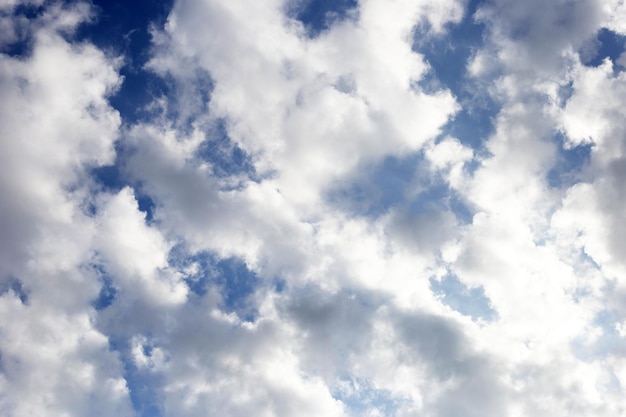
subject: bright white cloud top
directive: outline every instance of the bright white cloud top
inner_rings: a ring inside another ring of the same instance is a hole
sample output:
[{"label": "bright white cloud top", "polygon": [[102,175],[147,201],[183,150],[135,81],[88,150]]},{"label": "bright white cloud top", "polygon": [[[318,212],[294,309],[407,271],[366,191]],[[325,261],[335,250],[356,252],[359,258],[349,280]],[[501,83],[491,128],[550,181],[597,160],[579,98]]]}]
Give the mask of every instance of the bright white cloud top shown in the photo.
[{"label": "bright white cloud top", "polygon": [[4,0],[0,8],[0,414],[7,417],[54,416],[471,417],[626,416],[626,168],[626,7],[621,0],[538,1],[372,0],[326,2],[319,0],[180,0],[162,5],[164,16],[143,16],[142,26],[109,39],[105,27],[124,29],[139,8],[115,9],[83,1]]}]

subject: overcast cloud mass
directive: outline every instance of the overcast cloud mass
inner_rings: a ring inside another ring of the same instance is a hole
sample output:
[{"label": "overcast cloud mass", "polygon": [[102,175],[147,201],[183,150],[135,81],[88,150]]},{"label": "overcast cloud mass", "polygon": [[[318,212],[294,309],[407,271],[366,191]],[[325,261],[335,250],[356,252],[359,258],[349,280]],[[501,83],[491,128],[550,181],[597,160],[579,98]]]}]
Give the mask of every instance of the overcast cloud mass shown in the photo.
[{"label": "overcast cloud mass", "polygon": [[54,416],[73,417],[483,417],[626,416],[626,120],[626,4],[619,0],[230,0],[120,1],[0,0],[0,415],[10,417]]}]

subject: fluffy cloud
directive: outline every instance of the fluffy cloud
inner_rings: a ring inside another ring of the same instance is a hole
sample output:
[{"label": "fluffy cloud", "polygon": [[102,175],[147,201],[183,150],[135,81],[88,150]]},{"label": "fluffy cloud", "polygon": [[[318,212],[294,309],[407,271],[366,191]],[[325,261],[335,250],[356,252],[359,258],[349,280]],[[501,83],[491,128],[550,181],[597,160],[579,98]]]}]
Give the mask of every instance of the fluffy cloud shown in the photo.
[{"label": "fluffy cloud", "polygon": [[[0,298],[2,370],[2,392],[0,408],[5,415],[22,416],[51,413],[61,415],[128,415],[132,412],[126,382],[116,355],[109,351],[107,338],[94,328],[94,313],[90,303],[98,295],[99,283],[95,270],[90,266],[92,255],[90,248],[96,227],[86,214],[88,196],[85,174],[90,167],[112,162],[114,155],[113,144],[117,136],[121,117],[108,105],[107,98],[119,85],[116,62],[89,44],[73,45],[64,40],[78,23],[89,17],[87,6],[80,4],[73,7],[52,6],[32,20],[19,20],[21,34],[27,37],[31,50],[23,57],[0,56],[0,122],[2,178],[0,188],[3,196],[0,204],[1,258],[0,280],[3,290]],[[10,4],[2,18],[3,24],[11,21]]]},{"label": "fluffy cloud", "polygon": [[426,12],[431,9],[418,3],[400,2],[389,7],[373,0],[359,5],[359,19],[348,19],[335,25],[315,39],[308,39],[298,22],[286,18],[280,2],[261,2],[251,9],[248,4],[212,2],[206,3],[178,2],[170,17],[165,34],[159,36],[161,51],[150,63],[155,70],[177,76],[184,82],[191,81],[175,63],[182,59],[210,75],[214,85],[209,106],[212,117],[226,119],[229,137],[255,158],[255,166],[260,173],[273,173],[275,185],[288,200],[299,204],[301,209],[317,205],[320,191],[363,161],[418,150],[423,143],[434,136],[457,107],[447,91],[434,95],[427,95],[415,86],[428,67],[421,56],[411,51],[411,32],[421,17],[431,17],[438,26],[447,14],[452,20],[457,14],[448,11],[459,7],[452,1],[436,8],[443,16]]},{"label": "fluffy cloud", "polygon": [[[603,347],[612,336],[614,323],[607,318],[623,314],[617,306],[620,264],[615,253],[620,247],[611,231],[619,229],[621,210],[610,208],[621,193],[615,187],[623,139],[620,97],[621,74],[614,74],[610,60],[596,68],[583,65],[589,59],[582,47],[603,27],[613,28],[613,14],[597,2],[555,3],[545,7],[505,2],[494,2],[479,8],[476,17],[487,24],[491,37],[467,69],[478,78],[501,74],[491,91],[503,106],[495,120],[495,132],[484,144],[489,153],[469,181],[460,188],[478,212],[449,260],[454,273],[469,286],[481,286],[498,314],[498,321],[486,327],[484,334],[491,351],[506,355],[511,371],[506,378],[516,394],[511,401],[511,415],[550,415],[568,404],[570,414],[581,415],[592,413],[616,414],[624,406],[618,398],[618,388],[610,382],[615,368],[603,358],[621,354]],[[552,186],[549,179],[562,153],[593,142],[589,160],[575,178],[582,183],[561,188]],[[567,135],[563,142],[556,141],[559,131]],[[551,401],[539,400],[549,391]],[[572,93],[566,95],[569,82]]]},{"label": "fluffy cloud", "polygon": [[[85,3],[10,2],[2,6],[1,28],[6,28],[0,59],[1,215],[0,224],[0,411],[15,417],[37,414],[175,416],[489,416],[608,415],[624,414],[624,256],[620,239],[624,234],[624,74],[610,58],[593,67],[600,29],[623,33],[620,2],[516,2],[497,0],[476,5],[457,1],[362,0],[315,32],[295,12],[315,2],[176,0],[164,28],[152,27],[153,44],[144,70],[163,80],[165,94],[151,102],[140,120],[116,113],[107,100],[120,88],[123,59],[110,56],[75,35],[76,28],[94,16]],[[449,29],[474,22],[483,28],[483,40],[467,62],[462,87],[495,102],[491,133],[468,144],[448,133],[461,109],[470,115],[476,102],[457,99],[442,81],[435,90],[428,80],[438,75],[422,51],[431,39],[457,44]],[[494,314],[480,317],[461,305],[469,299]],[[103,165],[120,177],[114,182],[97,176]]]}]

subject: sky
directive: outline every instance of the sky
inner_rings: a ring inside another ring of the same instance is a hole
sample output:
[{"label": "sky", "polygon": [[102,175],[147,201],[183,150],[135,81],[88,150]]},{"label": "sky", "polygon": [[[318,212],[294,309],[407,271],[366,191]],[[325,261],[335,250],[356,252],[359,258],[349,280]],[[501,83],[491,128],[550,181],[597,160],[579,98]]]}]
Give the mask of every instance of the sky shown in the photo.
[{"label": "sky", "polygon": [[481,417],[626,416],[626,110],[626,4],[620,0],[83,0],[0,0],[0,415],[11,417],[52,416],[75,417]]}]

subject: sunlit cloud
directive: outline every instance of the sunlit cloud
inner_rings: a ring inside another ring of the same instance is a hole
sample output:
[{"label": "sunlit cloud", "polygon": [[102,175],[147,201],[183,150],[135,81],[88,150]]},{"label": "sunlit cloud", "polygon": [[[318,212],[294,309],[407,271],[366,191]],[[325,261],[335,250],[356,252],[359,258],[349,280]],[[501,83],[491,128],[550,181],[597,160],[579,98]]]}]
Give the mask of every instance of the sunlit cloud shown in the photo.
[{"label": "sunlit cloud", "polygon": [[626,8],[621,1],[307,0],[180,0],[159,2],[11,0],[0,5],[0,343],[0,414],[12,417],[39,415],[174,417],[216,416],[369,417],[546,416],[620,416],[626,414],[626,252],[624,248],[626,191]]}]

